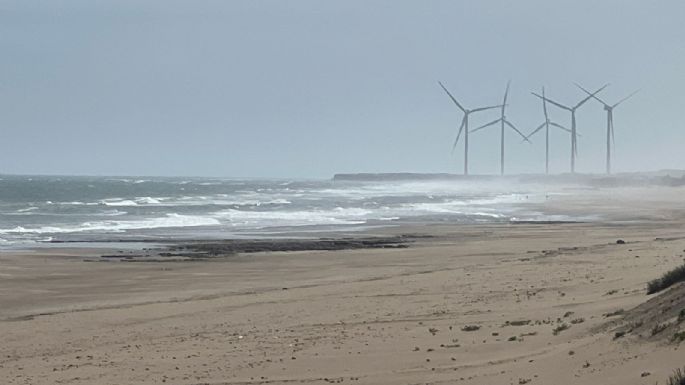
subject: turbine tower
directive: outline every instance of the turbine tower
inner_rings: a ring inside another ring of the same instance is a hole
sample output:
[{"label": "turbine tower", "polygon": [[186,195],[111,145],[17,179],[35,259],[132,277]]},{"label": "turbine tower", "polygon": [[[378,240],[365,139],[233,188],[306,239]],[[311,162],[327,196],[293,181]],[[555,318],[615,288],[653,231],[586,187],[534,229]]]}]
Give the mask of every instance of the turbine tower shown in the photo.
[{"label": "turbine tower", "polygon": [[530,138],[538,132],[543,128],[545,128],[545,149],[546,159],[545,166],[546,174],[549,174],[549,131],[550,125],[560,129],[571,133],[572,131],[566,128],[555,122],[551,121],[548,115],[546,104],[545,91],[544,86],[542,89],[542,102],[545,121],[540,125],[531,133],[526,138]]},{"label": "turbine tower", "polygon": [[506,87],[501,108],[501,114],[499,118],[491,122],[485,124],[471,131],[473,133],[497,123],[501,123],[501,138],[500,142],[501,152],[501,175],[504,175],[504,162],[505,140],[505,124],[515,131],[526,141],[530,143],[529,139],[508,120],[505,115],[505,111],[510,85],[510,80]]},{"label": "turbine tower", "polygon": [[447,94],[454,103],[464,114],[457,136],[454,142],[452,150],[454,151],[463,131],[464,133],[464,175],[468,175],[468,140],[469,130],[468,128],[469,116],[471,113],[483,111],[500,107],[499,105],[486,107],[482,107],[473,109],[467,109],[462,106],[446,88],[441,82],[437,82],[441,87]]},{"label": "turbine tower", "polygon": [[571,115],[571,173],[575,173],[575,160],[577,153],[577,142],[576,119],[576,110],[585,103],[591,98],[598,93],[608,86],[610,84],[606,84],[593,93],[592,93],[573,106],[567,106],[550,99],[542,96],[534,92],[532,94],[562,109],[569,111]]},{"label": "turbine tower", "polygon": [[607,113],[607,125],[606,162],[606,173],[611,175],[611,150],[612,142],[615,147],[614,136],[613,113],[613,109],[636,94],[639,90],[635,91],[618,102],[612,105],[608,104],[601,99],[594,95],[578,84],[576,82],[576,86],[592,97],[604,105],[604,109]]}]

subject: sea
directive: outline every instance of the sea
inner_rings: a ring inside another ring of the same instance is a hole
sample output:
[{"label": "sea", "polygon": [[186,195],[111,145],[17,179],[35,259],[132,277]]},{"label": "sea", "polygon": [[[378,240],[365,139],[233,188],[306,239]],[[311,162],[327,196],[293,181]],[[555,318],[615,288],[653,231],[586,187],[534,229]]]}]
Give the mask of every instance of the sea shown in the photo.
[{"label": "sea", "polygon": [[0,248],[32,247],[38,244],[70,242],[152,241],[156,240],[273,237],[295,232],[322,233],[344,229],[351,231],[376,226],[393,226],[402,221],[435,220],[458,223],[477,223],[565,219],[550,216],[535,210],[539,203],[549,199],[554,192],[528,185],[515,187],[486,181],[442,180],[360,182],[328,180],[308,180],[138,177],[38,176],[1,175],[0,180]]}]

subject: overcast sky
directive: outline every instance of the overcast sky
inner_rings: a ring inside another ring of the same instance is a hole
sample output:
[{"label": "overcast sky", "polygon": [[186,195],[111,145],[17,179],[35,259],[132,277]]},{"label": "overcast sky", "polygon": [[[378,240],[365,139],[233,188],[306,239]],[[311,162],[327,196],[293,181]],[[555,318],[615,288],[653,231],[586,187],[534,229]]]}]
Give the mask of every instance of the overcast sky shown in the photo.
[{"label": "overcast sky", "polygon": [[[529,92],[546,85],[548,96],[571,105],[584,96],[571,82],[593,88],[612,83],[602,94],[610,103],[641,87],[642,91],[615,110],[617,171],[685,168],[685,121],[681,119],[685,104],[685,2],[681,0],[465,1],[121,1],[8,1],[0,0],[0,173],[126,175],[176,175],[308,178],[330,177],[334,172],[462,172],[463,147],[450,151],[462,116],[435,82],[442,80],[462,103],[471,108],[500,102],[507,79],[513,80],[508,118],[527,133],[543,121],[541,105]],[[578,111],[579,172],[603,172],[605,152],[605,115],[599,103],[589,102]],[[536,137],[533,145],[523,144],[513,131],[506,134],[508,172],[544,172],[544,136]],[[474,174],[499,172],[499,130],[494,128],[471,135],[471,169]],[[552,171],[568,171],[570,146],[567,133],[552,132]],[[495,112],[472,116],[472,126],[497,118]],[[554,120],[569,125],[569,113],[550,108]]]}]

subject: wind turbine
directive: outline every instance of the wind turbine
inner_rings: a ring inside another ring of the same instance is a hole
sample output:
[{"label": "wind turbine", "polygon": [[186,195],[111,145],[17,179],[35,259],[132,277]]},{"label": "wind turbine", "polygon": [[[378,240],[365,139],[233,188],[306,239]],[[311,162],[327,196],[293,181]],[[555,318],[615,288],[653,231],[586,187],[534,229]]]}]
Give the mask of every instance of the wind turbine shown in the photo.
[{"label": "wind turbine", "polygon": [[546,174],[549,174],[549,129],[550,125],[565,131],[572,133],[572,131],[564,127],[557,123],[550,120],[547,109],[546,104],[547,100],[545,97],[545,90],[543,86],[542,91],[542,102],[545,119],[545,121],[540,125],[531,133],[526,137],[529,138],[534,135],[538,132],[543,128],[545,128],[545,136],[546,169]]},{"label": "wind turbine", "polygon": [[505,111],[510,85],[510,80],[506,87],[501,108],[501,114],[499,118],[491,122],[485,124],[471,131],[473,133],[497,123],[501,123],[501,138],[500,142],[501,146],[501,175],[504,175],[504,151],[505,147],[504,143],[505,135],[505,124],[515,131],[526,141],[530,143],[529,139],[508,120],[505,115]]},{"label": "wind turbine", "polygon": [[562,109],[569,111],[571,114],[571,173],[575,173],[575,160],[577,153],[577,142],[576,119],[576,110],[585,103],[591,98],[598,93],[608,86],[610,84],[606,84],[593,93],[592,93],[573,106],[567,106],[550,99],[542,96],[534,92],[532,94]]},{"label": "wind turbine", "polygon": [[636,94],[639,90],[635,91],[618,102],[612,105],[608,104],[576,83],[576,86],[592,97],[604,105],[604,109],[607,113],[607,134],[606,171],[607,174],[611,174],[611,151],[612,141],[615,147],[614,136],[613,113],[613,109]]},{"label": "wind turbine", "polygon": [[479,112],[500,107],[499,105],[495,106],[483,107],[472,109],[467,109],[462,106],[453,96],[440,81],[438,83],[441,87],[447,94],[454,103],[464,114],[457,136],[454,142],[452,150],[454,151],[463,131],[464,133],[464,175],[468,175],[468,139],[469,131],[468,127],[469,117],[470,113]]}]

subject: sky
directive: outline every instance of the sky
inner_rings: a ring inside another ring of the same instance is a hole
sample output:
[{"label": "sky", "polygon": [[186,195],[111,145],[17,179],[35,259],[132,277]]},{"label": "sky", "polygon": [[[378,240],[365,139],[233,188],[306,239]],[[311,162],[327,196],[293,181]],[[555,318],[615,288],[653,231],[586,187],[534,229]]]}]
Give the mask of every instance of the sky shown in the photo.
[{"label": "sky", "polygon": [[[585,96],[573,83],[592,89],[611,83],[600,95],[611,103],[640,88],[640,92],[615,110],[615,171],[632,171],[685,168],[685,121],[680,120],[685,103],[685,27],[682,23],[685,7],[683,0],[639,1],[634,0],[408,1],[260,1],[88,0],[0,1],[0,173],[29,174],[204,176],[274,178],[327,178],[339,172],[462,172],[463,146],[451,150],[462,115],[437,85],[440,79],[467,109],[500,103],[507,80],[512,82],[506,117],[524,132],[529,133],[544,120],[540,101],[529,93],[545,86],[548,97],[572,105]],[[591,100],[578,110],[578,172],[603,173],[606,147],[605,114],[600,104]],[[536,135],[528,145],[510,129],[506,135],[506,173],[544,173],[544,136]],[[480,174],[499,174],[499,129],[494,127],[470,135],[470,172]],[[570,136],[562,131],[551,131],[551,172],[568,172],[570,161]],[[471,115],[471,127],[496,119],[497,111]],[[551,107],[552,120],[570,126],[570,113]]]}]

